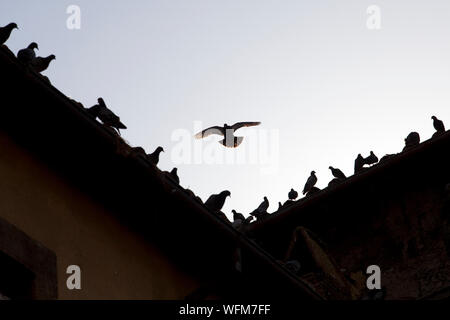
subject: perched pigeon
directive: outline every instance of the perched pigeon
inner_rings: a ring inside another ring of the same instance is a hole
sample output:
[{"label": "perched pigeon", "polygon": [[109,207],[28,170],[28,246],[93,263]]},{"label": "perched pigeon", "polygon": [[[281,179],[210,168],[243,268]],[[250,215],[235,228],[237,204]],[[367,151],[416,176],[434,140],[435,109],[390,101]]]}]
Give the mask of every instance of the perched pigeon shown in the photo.
[{"label": "perched pigeon", "polygon": [[3,45],[9,38],[13,29],[18,29],[18,27],[16,23],[11,23],[2,28],[1,26],[0,31],[0,45]]},{"label": "perched pigeon", "polygon": [[36,58],[32,60],[31,65],[34,70],[39,73],[43,72],[44,71],[48,68],[51,61],[56,59],[55,55],[51,55],[47,57],[36,57]]},{"label": "perched pigeon", "polygon": [[404,141],[405,141],[405,146],[403,150],[406,150],[410,148],[419,144],[420,142],[420,135],[416,132],[411,132]]},{"label": "perched pigeon", "polygon": [[111,127],[117,130],[120,135],[120,129],[126,129],[127,127],[121,122],[119,117],[112,112],[112,111],[108,109],[103,99],[102,98],[98,98],[98,104],[88,109],[88,112],[95,118],[99,118],[105,126]]},{"label": "perched pigeon", "polygon": [[36,57],[36,55],[34,49],[35,49],[39,50],[38,45],[34,42],[32,42],[27,48],[23,49],[20,50],[17,55],[18,60],[27,65],[30,65]]},{"label": "perched pigeon", "polygon": [[310,191],[312,191],[311,190],[317,182],[317,178],[315,174],[315,171],[312,171],[311,174],[306,183],[303,190],[303,195],[304,195]]},{"label": "perched pigeon", "polygon": [[441,133],[445,132],[445,127],[443,121],[439,120],[436,116],[432,116],[433,121],[433,125],[436,131],[437,132]]},{"label": "perched pigeon", "polygon": [[244,226],[250,224],[250,222],[255,218],[252,216],[248,216],[250,217],[245,218],[243,214],[239,213],[234,210],[232,210],[233,216],[233,226],[234,226],[238,228],[244,225]]},{"label": "perched pigeon", "polygon": [[330,171],[331,169],[332,174],[335,178],[343,180],[344,179],[346,179],[346,177],[344,173],[339,169],[338,168],[334,168],[331,166],[329,166]]},{"label": "perched pigeon", "polygon": [[269,206],[269,202],[266,196],[264,199],[262,203],[252,212],[249,214],[251,215],[259,219],[260,219],[268,214],[267,211],[267,210]]},{"label": "perched pigeon", "polygon": [[152,153],[147,155],[147,159],[152,163],[155,165],[157,165],[159,162],[159,157],[161,152],[164,152],[164,149],[160,146]]},{"label": "perched pigeon", "polygon": [[169,179],[170,179],[177,184],[181,183],[180,182],[180,180],[177,174],[177,170],[178,170],[177,168],[173,168],[168,174]]},{"label": "perched pigeon", "polygon": [[245,127],[257,126],[261,124],[261,122],[240,122],[228,127],[225,123],[223,127],[217,126],[211,127],[200,132],[195,135],[195,138],[200,139],[207,137],[214,134],[221,135],[226,138],[218,142],[226,147],[235,148],[239,146],[242,142],[244,138],[240,137],[234,136],[234,132],[239,129]]},{"label": "perched pigeon", "polygon": [[355,160],[354,168],[354,172],[355,174],[361,171],[363,168],[365,161],[364,163],[364,158],[360,155],[362,154],[358,154],[357,158]]},{"label": "perched pigeon", "polygon": [[291,188],[290,192],[288,194],[288,198],[291,200],[295,200],[298,196],[298,192],[296,191],[292,188]]},{"label": "perched pigeon", "polygon": [[211,195],[205,202],[205,206],[209,209],[214,212],[217,212],[221,210],[224,204],[227,197],[231,197],[231,195],[230,191],[226,190],[218,194]]},{"label": "perched pigeon", "polygon": [[134,155],[140,155],[138,154],[145,156],[146,156],[146,154],[145,150],[141,147],[133,147],[131,150],[131,154]]},{"label": "perched pigeon", "polygon": [[364,163],[368,165],[370,165],[374,164],[378,162],[378,157],[372,152],[374,151],[370,151],[370,155],[366,158],[364,159]]}]

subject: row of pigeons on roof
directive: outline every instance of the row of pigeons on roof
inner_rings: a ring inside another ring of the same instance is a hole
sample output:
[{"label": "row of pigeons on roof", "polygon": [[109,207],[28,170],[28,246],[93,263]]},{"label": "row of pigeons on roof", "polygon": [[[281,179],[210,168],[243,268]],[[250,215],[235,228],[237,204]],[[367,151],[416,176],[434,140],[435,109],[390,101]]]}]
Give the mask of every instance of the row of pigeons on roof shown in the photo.
[{"label": "row of pigeons on roof", "polygon": [[[279,202],[279,209],[273,213],[268,213],[269,201],[266,196],[259,206],[245,217],[242,213],[232,210],[233,218],[233,226],[241,231],[254,220],[261,221],[296,202],[298,197],[298,192],[291,188],[288,194],[288,200],[283,203]],[[182,190],[213,213],[229,222],[222,210],[227,198],[231,196],[231,192],[227,190],[212,195],[204,202],[189,189],[185,189],[180,186],[180,181],[176,168],[169,172],[161,172],[162,178],[171,182],[173,186]],[[243,138],[234,136],[234,132],[240,128],[260,125],[260,122],[239,122],[233,125],[215,126],[198,133],[194,136],[200,139],[213,134],[221,135],[225,138],[219,142],[226,147],[237,148],[242,142]],[[99,119],[105,127],[115,129],[120,136],[120,129],[128,128],[121,122],[119,117],[110,110],[102,98],[98,98],[98,103],[92,107],[85,110],[95,119]],[[28,47],[18,51],[17,59],[27,67],[39,73],[47,69],[51,61],[55,59],[54,54],[47,57],[36,57],[35,50],[39,46],[33,41]],[[396,156],[395,154],[386,155],[379,160],[372,150],[366,158],[359,153],[354,163],[354,175],[363,172],[375,165]],[[132,151],[127,154],[138,154],[145,158],[150,164],[156,167],[159,162],[160,154],[165,150],[161,147],[157,147],[153,153],[149,154],[141,147],[130,148],[126,143],[126,149]],[[315,186],[318,180],[314,170],[312,171],[304,186],[302,193],[307,197],[321,191]],[[420,134],[412,131],[405,139],[405,146],[402,151],[406,151],[420,144]],[[348,178],[340,169],[329,166],[334,179],[329,182],[329,188],[342,182]],[[4,27],[0,28],[0,46],[6,42],[14,29],[19,29],[15,23],[11,23]],[[433,115],[433,125],[436,131],[433,136],[437,136],[445,132],[445,127],[442,121]]]}]

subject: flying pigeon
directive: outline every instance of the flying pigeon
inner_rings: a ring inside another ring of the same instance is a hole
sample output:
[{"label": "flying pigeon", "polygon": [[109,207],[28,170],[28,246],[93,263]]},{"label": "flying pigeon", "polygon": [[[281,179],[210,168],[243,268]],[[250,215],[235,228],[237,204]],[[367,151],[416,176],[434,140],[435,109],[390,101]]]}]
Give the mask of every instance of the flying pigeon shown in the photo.
[{"label": "flying pigeon", "polygon": [[161,152],[164,152],[164,149],[160,146],[152,153],[147,155],[147,159],[156,166],[159,162],[159,157]]},{"label": "flying pigeon", "polygon": [[212,195],[206,200],[205,205],[207,208],[214,212],[217,212],[221,210],[224,204],[227,197],[231,197],[231,195],[230,191],[226,190],[218,194],[214,194]]},{"label": "flying pigeon", "polygon": [[18,27],[16,23],[11,23],[2,28],[1,26],[0,31],[0,45],[3,45],[9,38],[13,29],[18,29]]},{"label": "flying pigeon", "polygon": [[312,191],[311,190],[317,182],[317,177],[315,175],[315,171],[312,171],[310,177],[308,178],[303,190],[303,195],[304,195],[310,191]]},{"label": "flying pigeon", "polygon": [[339,169],[338,168],[334,168],[331,166],[329,166],[329,168],[331,171],[333,176],[336,178],[341,180],[346,179],[346,177],[344,173]]},{"label": "flying pigeon", "polygon": [[295,200],[298,196],[298,192],[291,188],[290,192],[288,194],[288,198],[291,200]]},{"label": "flying pigeon", "polygon": [[98,104],[88,109],[88,112],[95,118],[99,118],[105,126],[111,127],[117,130],[120,136],[120,129],[127,129],[127,127],[121,122],[119,117],[112,112],[112,111],[108,109],[103,99],[102,98],[98,98]]},{"label": "flying pigeon", "polygon": [[51,55],[47,57],[37,57],[31,61],[31,65],[34,70],[39,73],[43,72],[44,71],[48,68],[51,61],[56,59],[55,55]]},{"label": "flying pigeon", "polygon": [[34,42],[32,42],[27,48],[23,49],[22,49],[18,52],[17,57],[21,62],[27,65],[31,64],[36,57],[36,55],[34,49],[35,49],[39,50],[38,45]]},{"label": "flying pigeon", "polygon": [[357,158],[355,159],[354,168],[354,172],[355,174],[361,171],[363,168],[365,161],[364,163],[364,159],[361,154],[358,154]]},{"label": "flying pigeon", "polygon": [[433,125],[436,131],[440,133],[445,132],[445,127],[443,121],[439,120],[436,116],[432,116],[433,121]]},{"label": "flying pigeon", "polygon": [[200,132],[195,135],[195,138],[200,139],[207,137],[214,134],[220,135],[225,137],[224,139],[218,142],[226,147],[235,148],[239,146],[242,142],[244,138],[240,137],[234,136],[235,131],[239,129],[244,127],[248,127],[257,126],[261,124],[261,122],[239,122],[229,127],[226,123],[223,127],[217,126],[211,127]]},{"label": "flying pigeon", "polygon": [[364,163],[368,165],[370,165],[374,164],[378,162],[378,157],[372,152],[374,151],[370,151],[370,155],[366,158],[364,159]]}]

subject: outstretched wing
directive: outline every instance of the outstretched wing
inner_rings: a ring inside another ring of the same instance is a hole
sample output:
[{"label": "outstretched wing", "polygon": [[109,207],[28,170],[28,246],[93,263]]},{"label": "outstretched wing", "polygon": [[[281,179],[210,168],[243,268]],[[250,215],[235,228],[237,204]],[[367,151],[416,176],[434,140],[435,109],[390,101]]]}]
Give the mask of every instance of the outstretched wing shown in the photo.
[{"label": "outstretched wing", "polygon": [[257,126],[261,124],[261,122],[237,122],[239,123],[235,123],[232,127],[232,129],[236,131],[237,130],[243,127],[248,127]]},{"label": "outstretched wing", "polygon": [[195,137],[197,139],[201,139],[209,136],[215,134],[224,136],[224,128],[219,126],[215,126],[204,130],[196,134]]}]

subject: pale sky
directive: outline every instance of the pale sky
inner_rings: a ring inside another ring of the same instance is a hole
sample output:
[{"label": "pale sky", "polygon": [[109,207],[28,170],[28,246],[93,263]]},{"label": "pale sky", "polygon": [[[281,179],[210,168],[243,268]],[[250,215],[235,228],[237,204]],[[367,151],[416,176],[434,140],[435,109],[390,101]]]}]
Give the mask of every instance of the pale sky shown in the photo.
[{"label": "pale sky", "polygon": [[[190,188],[204,200],[211,194],[227,189],[232,193],[223,210],[227,215],[233,209],[246,214],[258,206],[265,195],[271,203],[269,211],[277,210],[279,200],[284,202],[291,187],[300,192],[311,170],[317,171],[319,188],[325,187],[332,177],[328,168],[331,164],[351,176],[355,157],[360,152],[366,157],[372,149],[378,156],[401,151],[404,139],[410,131],[418,131],[424,141],[434,132],[430,116],[435,115],[450,126],[450,0],[413,1],[409,0],[370,1],[360,0],[272,1],[260,0],[147,0],[119,1],[103,0],[57,1],[1,0],[0,5],[0,26],[15,21],[21,29],[14,32],[7,44],[15,53],[33,41],[39,44],[39,55],[55,54],[57,58],[45,73],[60,91],[90,108],[100,95],[128,127],[121,135],[133,146],[143,146],[149,154],[159,145],[165,148],[159,167],[169,171],[177,165],[182,186]],[[258,134],[278,132],[279,140],[269,143],[279,161],[277,172],[262,172],[263,164],[209,164],[205,163],[175,164],[172,154],[178,143],[171,136],[181,130],[189,130],[191,148],[208,147],[211,152],[224,152],[229,156],[238,156],[250,148],[261,149]],[[242,121],[262,121],[261,127],[244,129],[236,134],[247,137],[238,149],[226,150],[216,142],[218,136],[202,141],[193,141],[195,121],[201,121],[204,127]],[[69,30],[66,26],[68,5],[78,5],[81,10],[81,30]],[[369,30],[366,25],[368,5],[377,5],[381,10],[381,30]]]}]

